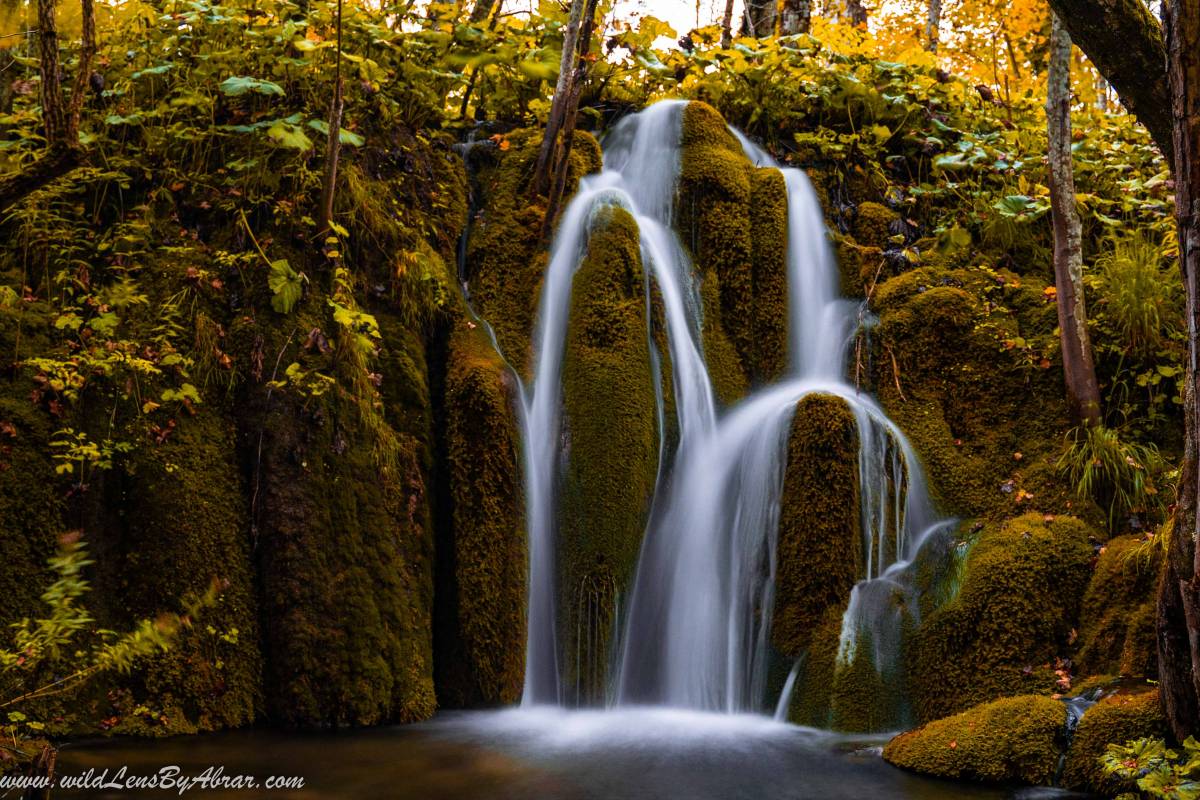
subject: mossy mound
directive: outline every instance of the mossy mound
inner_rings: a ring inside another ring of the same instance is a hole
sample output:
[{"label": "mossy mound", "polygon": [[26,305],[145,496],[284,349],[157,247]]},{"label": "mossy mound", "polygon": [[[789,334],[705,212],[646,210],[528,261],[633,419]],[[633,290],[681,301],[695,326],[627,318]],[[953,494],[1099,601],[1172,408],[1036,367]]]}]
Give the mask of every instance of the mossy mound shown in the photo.
[{"label": "mossy mound", "polygon": [[1100,761],[1109,744],[1122,744],[1140,738],[1163,738],[1167,733],[1166,722],[1161,710],[1158,692],[1148,685],[1144,691],[1133,693],[1118,693],[1103,699],[1085,713],[1074,733],[1063,771],[1061,783],[1065,786],[1108,796],[1135,790],[1133,783],[1105,773]]},{"label": "mossy mound", "polygon": [[[786,296],[787,198],[782,176],[776,170],[755,168],[717,111],[704,103],[692,102],[684,108],[681,139],[682,150],[677,207],[680,237],[693,255],[694,266],[705,281],[719,285],[719,313],[704,296],[706,317],[718,313],[721,327],[737,354],[744,382],[758,384],[776,378],[786,364]],[[706,352],[715,336],[705,335]],[[728,378],[727,386],[737,382]]]},{"label": "mossy mound", "polygon": [[884,749],[883,758],[896,766],[925,774],[948,778],[994,782],[1017,781],[1033,785],[1049,784],[1054,777],[1064,742],[1066,711],[1062,703],[1046,696],[1024,695],[989,702],[950,717],[937,720],[893,738]]},{"label": "mossy mound", "polygon": [[859,204],[854,212],[851,225],[851,229],[857,242],[867,246],[882,248],[887,247],[889,239],[892,235],[892,226],[899,219],[899,215],[881,204],[868,201]]},{"label": "mossy mound", "polygon": [[437,637],[451,639],[448,653],[440,653],[438,687],[440,705],[461,706],[511,704],[520,698],[524,668],[527,557],[518,423],[513,403],[518,402],[512,374],[491,345],[482,328],[463,317],[450,333],[444,396],[448,493],[451,505],[450,545],[439,550],[439,572],[447,577],[437,585],[444,596],[438,602],[452,606],[446,614],[439,615]]},{"label": "mossy mound", "polygon": [[1139,537],[1124,536],[1111,539],[1102,550],[1082,602],[1077,653],[1075,661],[1078,672],[1087,675],[1102,673],[1153,678],[1157,673],[1157,649],[1155,623],[1158,577],[1162,548],[1147,543]]},{"label": "mossy mound", "polygon": [[233,427],[223,410],[206,408],[192,419],[185,419],[163,443],[140,451],[107,500],[108,507],[120,510],[122,533],[117,543],[120,566],[114,579],[121,617],[152,617],[163,609],[165,597],[178,601],[203,594],[214,580],[221,588],[217,601],[171,650],[148,661],[139,672],[141,687],[133,692],[142,704],[164,712],[170,724],[138,732],[160,734],[177,730],[214,730],[251,724],[262,712],[262,659],[259,649],[258,600],[253,581],[251,535],[242,474],[239,469]]},{"label": "mossy mound", "polygon": [[960,267],[961,255],[943,257],[931,250],[928,264],[879,281],[870,300],[880,321],[872,337],[875,390],[890,417],[906,432],[920,455],[941,509],[964,516],[982,515],[996,519],[1031,510],[1057,514],[1067,513],[1093,521],[1100,517],[1092,504],[1074,499],[1053,465],[1061,451],[1063,433],[1071,426],[1060,371],[1040,351],[1056,352],[1056,312],[1040,281],[981,266]]},{"label": "mossy mound", "polygon": [[[531,363],[531,339],[548,252],[542,236],[546,212],[545,199],[534,197],[529,185],[541,143],[541,131],[532,129],[510,132],[498,143],[481,144],[472,151],[470,158],[475,170],[475,184],[484,204],[472,223],[464,278],[475,310],[493,325],[500,347],[509,361],[526,377]],[[601,169],[602,157],[598,141],[584,130],[575,132],[564,195],[569,198],[583,176]]]},{"label": "mossy mound", "polygon": [[917,720],[934,720],[1000,696],[1052,691],[1055,681],[1052,668],[1055,657],[1065,652],[1079,613],[1079,602],[1091,572],[1091,529],[1077,519],[1028,514],[1000,523],[991,523],[983,527],[965,562],[960,594],[925,619],[906,644],[910,692]]},{"label": "mossy mound", "polygon": [[[587,253],[574,278],[563,365],[563,433],[566,455],[561,494],[560,572],[561,582],[560,623],[566,663],[580,666],[575,679],[585,697],[598,698],[604,687],[608,634],[613,626],[617,594],[625,592],[636,564],[658,471],[659,437],[638,229],[632,216],[622,208],[604,209],[594,222]],[[599,631],[587,637],[581,631]]]},{"label": "mossy mound", "polygon": [[821,394],[810,394],[797,402],[791,426],[781,506],[776,571],[776,597],[772,623],[772,641],[776,649],[790,658],[798,657],[807,647],[829,609],[843,609],[863,569],[858,478],[858,433],[854,414],[842,398]]}]

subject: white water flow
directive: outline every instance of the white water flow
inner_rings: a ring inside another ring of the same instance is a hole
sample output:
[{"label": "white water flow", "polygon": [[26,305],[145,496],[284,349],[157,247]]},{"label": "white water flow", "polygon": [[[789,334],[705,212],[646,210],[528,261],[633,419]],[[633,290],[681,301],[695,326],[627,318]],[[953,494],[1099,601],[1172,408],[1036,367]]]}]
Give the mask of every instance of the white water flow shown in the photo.
[{"label": "white water flow", "polygon": [[[690,262],[671,226],[679,163],[683,101],[665,101],[621,121],[607,140],[604,171],[585,179],[563,215],[544,282],[536,338],[536,367],[531,394],[526,392],[524,426],[530,558],[527,665],[523,705],[561,702],[555,626],[555,478],[561,466],[561,369],[572,278],[584,254],[595,210],[615,204],[628,209],[639,225],[644,266],[662,300],[673,377],[679,435],[658,490],[631,591],[612,675],[615,703],[660,705],[727,712],[760,712],[776,706],[765,697],[780,508],[790,426],[797,402],[812,392],[844,398],[857,419],[864,575],[854,590],[842,625],[842,661],[854,658],[859,640],[869,639],[880,674],[892,668],[899,650],[901,606],[915,614],[916,603],[896,602],[911,594],[908,566],[928,534],[942,525],[929,499],[919,462],[904,436],[873,400],[845,381],[847,351],[857,327],[856,304],[837,295],[838,275],[817,196],[801,170],[781,168],[788,194],[789,374],[778,384],[760,389],[718,418],[699,338],[702,312]],[[767,154],[739,135],[748,158],[757,165],[779,168]]]}]

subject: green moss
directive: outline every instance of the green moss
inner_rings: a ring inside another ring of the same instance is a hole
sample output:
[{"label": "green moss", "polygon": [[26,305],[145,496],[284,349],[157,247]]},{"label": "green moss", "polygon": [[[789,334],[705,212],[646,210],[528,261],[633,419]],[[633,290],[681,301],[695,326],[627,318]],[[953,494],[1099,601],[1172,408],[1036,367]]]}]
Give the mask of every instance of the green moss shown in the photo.
[{"label": "green moss", "polygon": [[884,260],[881,248],[859,245],[849,234],[835,237],[835,245],[839,271],[840,291],[843,296],[854,298],[863,297],[880,281],[881,271]]},{"label": "green moss", "polygon": [[1070,634],[1078,619],[1079,601],[1090,574],[1092,530],[1076,519],[1030,514],[984,527],[966,560],[961,591],[955,599],[924,619],[908,643],[910,691],[917,718],[925,722],[1001,696],[1052,690],[1055,680],[1051,667],[1056,656],[1065,653]]},{"label": "green moss", "polygon": [[[638,231],[633,218],[623,209],[611,209],[596,221],[585,257],[574,279],[563,366],[564,439],[567,453],[561,496],[561,621],[566,664],[579,669],[576,678],[585,696],[596,697],[604,685],[608,633],[612,627],[617,592],[625,592],[637,559],[658,468],[659,446],[655,397],[647,335],[646,308]],[[595,638],[582,632],[600,631]]]},{"label": "green moss", "polygon": [[829,608],[843,609],[862,570],[857,454],[858,438],[855,417],[843,399],[829,395],[811,394],[797,402],[791,429],[780,515],[776,573],[776,598],[772,624],[772,641],[777,650],[792,658],[803,653]]},{"label": "green moss", "polygon": [[1083,599],[1079,630],[1079,649],[1075,659],[1077,671],[1085,675],[1106,673],[1153,678],[1157,673],[1157,650],[1155,624],[1159,548],[1146,548],[1153,554],[1144,560],[1137,555],[1144,542],[1139,537],[1123,536],[1111,540],[1105,545]]},{"label": "green moss", "polygon": [[883,755],[887,761],[902,768],[939,777],[996,782],[1018,781],[1030,784],[1050,784],[1055,775],[1063,742],[1066,712],[1063,703],[1045,696],[1023,695],[982,704],[954,716],[931,722],[915,730],[898,735],[884,748]]},{"label": "green moss", "polygon": [[108,499],[111,508],[120,509],[124,529],[119,541],[121,567],[116,596],[120,598],[120,614],[124,619],[152,616],[206,590],[214,580],[221,586],[218,602],[181,639],[176,647],[139,668],[135,697],[145,706],[166,711],[171,723],[158,733],[174,730],[213,730],[252,723],[262,711],[262,662],[259,650],[258,609],[251,560],[251,535],[242,476],[238,463],[232,426],[219,408],[206,408],[193,418],[183,420],[165,442],[139,450],[120,484],[120,495]]},{"label": "green moss", "polygon": [[885,248],[891,235],[890,226],[900,217],[897,213],[878,203],[872,202],[863,202],[858,205],[852,218],[852,232],[857,241],[869,246]]},{"label": "green moss", "polygon": [[[691,252],[697,272],[719,287],[719,313],[705,294],[706,324],[717,325],[709,319],[719,315],[720,327],[736,353],[744,378],[740,381],[727,377],[726,386],[765,382],[777,376],[785,366],[787,353],[786,276],[787,197],[783,179],[776,170],[754,168],[716,110],[703,103],[691,102],[683,113],[681,169],[677,207],[680,236]],[[732,372],[726,353],[718,353],[722,373]],[[706,334],[706,356],[710,339],[722,338],[714,334]]]},{"label": "green moss", "polygon": [[[702,331],[702,341],[707,368],[716,398],[725,405],[731,405],[746,394],[748,387],[747,379],[737,352],[723,330],[720,300],[720,281],[716,271],[708,271],[701,284],[701,296],[704,312]],[[669,353],[667,349],[660,346],[660,352]]]},{"label": "green moss", "polygon": [[1147,690],[1135,693],[1119,693],[1103,699],[1085,713],[1073,735],[1062,776],[1062,784],[1069,788],[1080,789],[1108,796],[1135,789],[1131,781],[1125,781],[1115,776],[1106,775],[1100,761],[1108,744],[1124,744],[1129,741],[1145,737],[1162,738],[1167,734],[1166,722],[1161,710],[1158,692],[1147,686]]},{"label": "green moss", "polygon": [[[520,130],[507,135],[504,140],[507,149],[495,152],[492,160],[477,170],[477,184],[485,200],[483,208],[474,221],[468,247],[466,276],[472,301],[477,312],[493,325],[502,350],[513,365],[524,374],[528,374],[531,356],[531,337],[547,255],[542,233],[546,210],[543,198],[534,198],[528,185],[541,144],[540,131]],[[577,131],[572,149],[566,189],[567,196],[574,192],[580,178],[601,168],[600,145],[585,131]]]},{"label": "green moss", "polygon": [[450,588],[454,610],[450,623],[455,628],[457,651],[452,656],[452,675],[440,682],[439,691],[453,706],[509,704],[519,701],[524,671],[525,601],[527,563],[518,431],[514,408],[515,388],[511,374],[480,327],[473,327],[463,318],[450,336],[445,398],[448,480],[452,506],[453,578]]}]

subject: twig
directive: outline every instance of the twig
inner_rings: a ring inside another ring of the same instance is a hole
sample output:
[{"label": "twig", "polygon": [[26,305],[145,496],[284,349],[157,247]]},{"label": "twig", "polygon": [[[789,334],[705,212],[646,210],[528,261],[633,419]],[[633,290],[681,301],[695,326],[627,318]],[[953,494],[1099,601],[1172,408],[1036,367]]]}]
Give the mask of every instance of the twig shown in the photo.
[{"label": "twig", "polygon": [[897,360],[890,344],[886,345],[891,360],[893,371],[893,376],[895,387],[902,401],[907,403],[907,399],[902,390],[900,382]]}]

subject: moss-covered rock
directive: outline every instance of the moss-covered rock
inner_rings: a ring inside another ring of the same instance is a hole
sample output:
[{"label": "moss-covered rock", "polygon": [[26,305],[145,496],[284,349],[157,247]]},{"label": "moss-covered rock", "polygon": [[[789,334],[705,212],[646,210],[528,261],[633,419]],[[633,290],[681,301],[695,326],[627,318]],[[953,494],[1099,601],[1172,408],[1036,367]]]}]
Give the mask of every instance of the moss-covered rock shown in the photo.
[{"label": "moss-covered rock", "polygon": [[883,757],[894,765],[920,773],[949,778],[996,782],[1017,781],[1030,784],[1051,784],[1064,744],[1066,712],[1063,703],[1045,696],[1023,695],[989,702],[950,717],[937,720],[893,738],[884,749]]},{"label": "moss-covered rock", "polygon": [[1061,783],[1065,786],[1108,796],[1136,789],[1133,783],[1105,773],[1100,761],[1109,744],[1123,744],[1139,738],[1163,738],[1167,733],[1166,722],[1161,710],[1158,691],[1151,686],[1146,686],[1143,691],[1131,693],[1121,692],[1103,699],[1084,714],[1074,733],[1063,771]]},{"label": "moss-covered rock", "polygon": [[448,547],[439,549],[439,573],[446,577],[439,581],[440,604],[449,604],[448,612],[438,616],[436,638],[449,640],[447,648],[439,648],[438,692],[440,705],[461,706],[511,704],[520,698],[524,668],[527,554],[523,509],[519,432],[513,403],[517,401],[513,376],[480,327],[463,318],[450,333],[444,394],[447,474],[451,518]]},{"label": "moss-covered rock", "polygon": [[809,394],[797,403],[792,421],[781,505],[776,572],[776,598],[772,624],[772,643],[785,656],[796,658],[808,647],[828,609],[843,609],[863,569],[858,478],[858,435],[855,417],[845,401],[832,395]]},{"label": "moss-covered rock", "polygon": [[[681,170],[677,206],[680,235],[693,256],[694,266],[705,282],[719,286],[719,312],[712,306],[709,294],[704,294],[706,319],[715,313],[739,360],[744,383],[761,383],[776,377],[786,364],[786,286],[787,196],[782,177],[776,170],[755,168],[717,111],[704,103],[692,102],[683,111]],[[705,333],[706,356],[711,345],[718,335]],[[724,384],[732,387],[740,381],[726,377]],[[721,363],[721,372],[732,372],[731,365]],[[722,363],[729,359],[721,352]]]},{"label": "moss-covered rock", "polygon": [[878,203],[868,201],[859,204],[855,210],[852,220],[852,231],[856,240],[864,245],[881,248],[886,247],[891,234],[891,225],[900,218],[897,213]]},{"label": "moss-covered rock", "polygon": [[613,624],[617,594],[625,591],[635,568],[657,475],[659,443],[654,383],[647,334],[646,306],[638,230],[632,216],[622,208],[605,209],[595,221],[586,255],[574,278],[563,366],[563,435],[567,453],[561,493],[560,574],[560,624],[568,668],[580,667],[575,679],[584,697],[598,698],[604,687],[608,636]]},{"label": "moss-covered rock", "polygon": [[1080,616],[1078,650],[1075,661],[1078,672],[1085,675],[1110,674],[1153,678],[1157,673],[1157,648],[1155,626],[1156,590],[1162,548],[1147,543],[1139,537],[1123,536],[1110,540],[1103,548],[1084,596]]},{"label": "moss-covered rock", "polygon": [[985,525],[967,558],[959,595],[922,621],[908,643],[908,666],[914,710],[919,721],[933,720],[997,697],[1052,690],[1056,681],[1052,669],[1054,658],[1065,653],[1071,632],[1078,618],[1080,600],[1090,574],[1092,530],[1074,518],[1028,514],[1004,522]]},{"label": "moss-covered rock", "polygon": [[[529,185],[541,142],[540,130],[517,130],[504,137],[505,149],[483,144],[472,153],[477,187],[483,198],[482,208],[473,222],[468,247],[466,281],[475,310],[492,324],[503,353],[516,368],[527,376],[532,359],[531,339],[543,274],[547,263],[547,248],[542,236],[546,211],[544,199],[533,197]],[[599,170],[603,161],[598,142],[585,131],[576,131],[572,149],[565,192],[572,195],[581,177]]]}]

